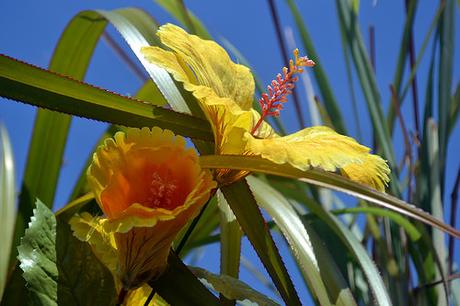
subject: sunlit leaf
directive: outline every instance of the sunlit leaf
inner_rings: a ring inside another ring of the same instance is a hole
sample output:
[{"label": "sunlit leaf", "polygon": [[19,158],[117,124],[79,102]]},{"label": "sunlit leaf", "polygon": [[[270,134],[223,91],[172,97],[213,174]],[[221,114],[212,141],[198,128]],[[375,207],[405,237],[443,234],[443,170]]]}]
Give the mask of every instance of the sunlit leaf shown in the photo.
[{"label": "sunlit leaf", "polygon": [[281,165],[256,157],[224,155],[200,156],[200,163],[203,168],[223,168],[243,170],[259,172],[293,178],[322,187],[326,187],[334,190],[343,192],[356,197],[398,212],[444,231],[453,236],[460,238],[460,231],[435,218],[429,214],[414,206],[392,196],[353,182],[343,177],[338,175],[317,170],[312,170],[302,171],[294,168],[286,164]]},{"label": "sunlit leaf", "polygon": [[290,305],[301,305],[296,291],[277,248],[269,231],[265,224],[263,217],[246,182],[240,181],[220,188],[242,228],[268,272],[280,294],[285,302]]},{"label": "sunlit leaf", "polygon": [[278,226],[285,237],[291,248],[295,259],[300,268],[303,275],[308,284],[313,295],[317,298],[321,305],[331,304],[336,305],[350,305],[356,303],[346,282],[337,267],[332,257],[322,245],[311,227],[305,226],[295,211],[284,197],[277,191],[269,185],[254,177],[248,177],[247,180],[252,190],[259,205],[264,208]]},{"label": "sunlit leaf", "polygon": [[132,127],[157,126],[171,130],[177,134],[209,141],[213,139],[209,125],[207,121],[159,107],[117,94],[65,77],[47,71],[15,60],[5,56],[0,56],[0,95],[6,97],[60,112],[71,113],[75,115]]},{"label": "sunlit leaf", "polygon": [[184,306],[191,305],[220,305],[217,298],[210,292],[203,285],[174,253],[171,253],[168,259],[168,267],[164,273],[157,279],[149,282],[150,286],[155,289],[158,294],[169,303],[172,305]]},{"label": "sunlit leaf", "polygon": [[0,241],[2,241],[2,247],[0,251],[0,301],[3,295],[3,291],[5,287],[9,265],[11,248],[14,229],[14,224],[16,208],[16,199],[15,168],[12,147],[6,128],[0,123]]},{"label": "sunlit leaf", "polygon": [[[217,194],[218,204],[220,215],[220,256],[221,254],[220,263],[220,274],[235,278],[238,278],[240,266],[241,244],[242,232],[235,216],[229,206],[222,193],[218,190]],[[234,305],[234,302],[223,299],[221,302],[226,305]],[[226,295],[224,293],[225,298],[231,298]]]},{"label": "sunlit leaf", "polygon": [[243,282],[235,278],[231,277],[227,275],[217,275],[210,272],[206,270],[196,267],[188,267],[198,278],[203,279],[212,286],[213,289],[222,294],[228,299],[233,300],[237,300],[241,301],[248,300],[259,305],[273,306],[278,304],[273,301],[266,296],[256,291],[249,286]]},{"label": "sunlit leaf", "polygon": [[39,305],[58,305],[57,289],[58,287],[58,271],[56,263],[56,251],[55,247],[56,233],[56,220],[52,212],[43,204],[39,201],[37,201],[33,216],[29,225],[25,232],[25,236],[21,239],[21,243],[18,249],[19,253],[18,258],[20,262],[20,268],[24,271],[23,276],[27,283],[31,298],[34,304]]}]

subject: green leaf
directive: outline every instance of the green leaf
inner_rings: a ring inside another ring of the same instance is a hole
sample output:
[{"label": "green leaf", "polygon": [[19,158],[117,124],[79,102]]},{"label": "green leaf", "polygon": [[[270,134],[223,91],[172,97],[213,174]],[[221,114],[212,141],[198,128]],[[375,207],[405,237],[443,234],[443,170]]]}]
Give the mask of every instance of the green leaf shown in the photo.
[{"label": "green leaf", "polygon": [[439,229],[455,237],[460,238],[460,231],[437,219],[420,209],[399,199],[392,196],[375,190],[363,185],[356,183],[341,176],[335,174],[317,170],[313,170],[302,171],[287,164],[276,164],[262,158],[256,157],[229,155],[209,155],[200,157],[200,163],[203,168],[244,170],[254,172],[259,172],[297,179],[304,182],[346,193],[350,195],[373,203],[395,211]]},{"label": "green leaf", "polygon": [[396,162],[390,135],[387,125],[385,123],[380,96],[377,85],[376,78],[369,60],[366,53],[364,43],[360,31],[356,15],[349,0],[346,1],[336,0],[336,4],[339,17],[341,30],[346,34],[347,40],[356,69],[367,104],[379,145],[381,146],[382,150],[392,169],[396,169]]},{"label": "green leaf", "polygon": [[[411,70],[410,75],[400,93],[399,98],[400,103],[404,102],[405,97],[411,86],[414,78],[419,67],[421,61],[424,55],[429,42],[430,42],[432,34],[437,27],[438,23],[443,11],[445,6],[445,2],[440,2],[439,6],[435,14],[428,30],[423,40],[421,48],[418,52],[415,64]],[[389,126],[392,127],[395,117],[395,112],[394,106],[393,102],[390,106],[388,117]]]},{"label": "green leaf", "polygon": [[21,243],[18,247],[19,254],[20,268],[24,271],[23,276],[27,283],[31,298],[35,305],[57,305],[58,270],[56,264],[56,251],[55,247],[56,233],[56,220],[52,212],[41,202],[37,201],[33,216],[29,225],[25,232],[25,236],[21,239]]},{"label": "green leaf", "polygon": [[348,249],[355,259],[360,265],[368,282],[369,286],[372,291],[375,302],[379,305],[390,305],[392,304],[382,279],[375,265],[360,242],[353,233],[334,216],[322,208],[319,204],[308,201],[306,203],[309,209],[328,225],[329,227],[338,237]]},{"label": "green leaf", "polygon": [[57,220],[51,211],[41,202],[37,201],[32,220],[21,241],[21,245],[18,247],[20,266],[24,272],[23,276],[27,283],[32,302],[36,305],[114,305],[116,297],[114,282],[111,273],[94,256],[88,244],[81,242],[74,237],[67,222],[70,215],[64,213]]},{"label": "green leaf", "polygon": [[[413,28],[414,18],[415,20],[415,14],[418,3],[418,1],[411,1],[406,3],[408,3],[407,15],[404,25],[403,35],[402,35],[398,57],[398,58],[392,84],[394,87],[399,98],[400,97],[401,87],[402,80],[404,75],[405,67],[409,52],[408,53],[410,42],[410,35]],[[388,125],[391,132],[393,131],[394,124],[396,116],[395,106],[391,103],[390,104],[388,115]],[[404,101],[404,99],[398,99],[401,105]]]},{"label": "green leaf", "polygon": [[241,281],[236,278],[225,275],[217,275],[210,272],[201,268],[195,267],[188,267],[198,279],[203,279],[212,286],[214,290],[224,295],[228,299],[233,300],[237,300],[241,301],[248,300],[259,305],[273,306],[278,304],[273,301],[266,296],[256,291],[249,286],[245,283]]},{"label": "green leaf", "polygon": [[346,128],[337,102],[325,72],[322,66],[318,55],[314,47],[313,41],[312,41],[296,5],[293,0],[286,0],[294,17],[295,22],[300,34],[304,47],[310,58],[314,60],[316,64],[312,71],[314,74],[327,111],[332,120],[335,129],[342,134],[346,134]]},{"label": "green leaf", "polygon": [[168,266],[166,270],[158,279],[150,281],[149,284],[162,298],[172,305],[184,306],[193,305],[220,305],[218,299],[210,292],[203,285],[174,253],[172,251],[168,258]]},{"label": "green leaf", "polygon": [[[436,44],[434,42],[432,50],[425,95],[425,101],[423,125],[423,136],[419,150],[420,162],[420,171],[416,177],[417,183],[417,202],[420,207],[428,212],[432,212],[432,200],[435,199],[436,185],[432,185],[433,180],[431,176],[440,175],[431,169],[433,163],[429,159],[430,153],[430,149],[428,144],[434,142],[430,137],[434,137],[429,128],[433,115],[434,93],[434,75]],[[415,251],[411,251],[412,257],[420,279],[420,283],[427,283],[436,280],[436,270],[442,268],[432,241],[432,237],[424,227],[422,231],[424,238],[421,242],[409,246]],[[435,304],[438,300],[438,286],[421,291],[425,299]],[[433,39],[436,43],[437,38]]]},{"label": "green leaf", "polygon": [[147,80],[141,87],[137,92],[135,96],[136,99],[147,102],[153,105],[159,106],[163,106],[167,105],[167,102],[152,80]]},{"label": "green leaf", "polygon": [[[78,197],[83,195],[91,191],[89,186],[87,183],[87,170],[89,166],[93,160],[93,154],[99,146],[103,145],[104,141],[108,138],[113,136],[116,132],[121,130],[121,127],[115,125],[111,125],[101,136],[94,146],[91,152],[87,157],[84,165],[81,170],[77,181],[74,186],[71,194],[67,202],[75,201]],[[71,204],[69,202],[66,206]]]},{"label": "green leaf", "polygon": [[[159,41],[154,30],[158,27],[151,17],[141,11],[136,14],[132,13],[137,9],[122,9],[114,11],[98,11],[101,17],[105,18],[112,23],[128,44],[132,51],[136,56],[166,99],[173,110],[186,113],[190,113],[199,118],[205,118],[204,114],[196,100],[191,93],[184,90],[178,90],[177,84],[164,69],[148,62],[140,52],[141,48],[148,45],[154,45]],[[193,141],[198,150],[202,153],[209,153],[213,152],[213,147],[208,143],[204,143],[197,139]]]},{"label": "green leaf", "polygon": [[453,75],[454,59],[454,37],[456,31],[455,22],[455,4],[454,0],[445,0],[446,6],[441,17],[439,27],[439,60],[438,83],[438,122],[439,128],[438,132],[439,152],[439,166],[440,176],[441,198],[444,198],[445,172],[447,155],[448,143],[448,132],[451,109],[451,93]]},{"label": "green leaf", "polygon": [[78,81],[20,62],[8,57],[0,55],[0,96],[25,102],[34,105],[57,111],[69,113],[84,117],[132,127],[157,126],[174,131],[174,133],[189,137],[212,141],[213,137],[208,122],[188,115],[157,107],[147,103],[106,91]]},{"label": "green leaf", "polygon": [[[126,10],[111,11],[113,12],[100,10],[96,12],[100,17],[109,21],[123,37],[131,49],[148,73],[168,102],[174,110],[183,112],[190,113],[190,109],[186,102],[180,93],[170,75],[163,69],[147,62],[140,51],[142,47],[150,45],[154,43],[156,39],[155,32],[156,25],[152,27],[150,31],[140,32],[146,30],[147,27],[135,27],[139,25],[139,21],[136,21],[136,25],[131,22],[132,17],[133,17],[131,8],[130,14],[122,14]],[[144,15],[146,19],[150,17]]]},{"label": "green leaf", "polygon": [[[35,199],[39,198],[52,208],[68,132],[70,125],[71,117],[65,114],[54,113],[44,109],[38,109],[30,145],[19,201],[19,211],[16,222],[16,227],[13,245],[17,245],[31,216],[34,205]],[[68,75],[78,80],[82,80],[84,76],[98,40],[105,26],[103,21],[94,19],[95,15],[88,12],[82,12],[71,20],[61,36],[49,65],[49,69],[55,72]],[[11,258],[12,263],[17,251],[13,251]],[[19,94],[26,97],[29,93],[25,91]],[[2,84],[0,87],[8,87],[13,85]]]},{"label": "green leaf", "polygon": [[72,206],[72,209],[58,215],[57,220],[56,249],[56,256],[59,275],[57,292],[59,305],[79,306],[82,305],[104,305],[108,306],[116,304],[117,296],[114,280],[110,271],[96,258],[88,244],[79,240],[74,237],[69,225],[68,221],[75,211],[81,210],[81,208],[90,209],[98,206],[93,199],[87,206],[78,205]]},{"label": "green leaf", "polygon": [[[209,202],[200,219],[194,228],[187,241],[180,253],[183,258],[189,253],[192,252],[195,247],[199,246],[200,241],[208,236],[217,229],[220,223],[219,212],[217,205],[217,198],[213,197]],[[174,241],[174,248],[178,246],[182,240],[189,227],[193,221],[191,220],[188,225],[183,228],[181,232],[177,235]]]},{"label": "green leaf", "polygon": [[458,116],[460,113],[460,83],[458,83],[454,94],[452,97],[451,111],[449,121],[448,132],[450,136],[458,123]]},{"label": "green leaf", "polygon": [[0,241],[2,241],[2,247],[0,251],[0,301],[2,297],[7,279],[7,275],[9,268],[10,256],[12,241],[14,230],[14,222],[16,214],[16,197],[15,174],[15,168],[11,143],[6,129],[0,122]]},{"label": "green leaf", "polygon": [[420,232],[411,222],[406,219],[401,215],[395,212],[376,207],[356,207],[352,208],[348,208],[333,210],[330,212],[335,215],[348,214],[356,214],[360,213],[369,214],[376,216],[387,217],[399,225],[405,230],[409,237],[412,241],[416,241],[420,239],[422,234]]},{"label": "green leaf", "polygon": [[[153,105],[163,106],[167,104],[167,102],[152,80],[147,80],[141,87],[133,98],[148,102]],[[75,199],[79,196],[89,191],[88,187],[86,183],[86,171],[92,161],[93,157],[90,153],[86,160],[71,194],[69,198],[69,202]],[[112,137],[116,132],[120,130],[120,127],[113,125],[106,129],[106,131],[99,139],[96,144],[93,148],[92,153],[101,145],[102,145],[106,138]]]},{"label": "green leaf", "polygon": [[[357,238],[355,234],[351,231],[331,213],[336,211],[328,211],[318,203],[307,197],[300,182],[291,182],[290,188],[281,188],[284,193],[288,189],[288,196],[300,202],[305,204],[312,213],[303,217],[310,222],[313,213],[328,227],[319,228],[315,227],[316,232],[320,233],[322,243],[331,242],[325,246],[334,254],[340,251],[341,257],[335,257],[337,263],[343,270],[341,271],[347,271],[349,267],[347,267],[349,260],[345,258],[346,254],[351,254],[362,268],[368,282],[369,287],[372,291],[374,299],[378,305],[391,305],[391,301],[378,271],[366,251]],[[337,238],[340,239],[337,243]]]},{"label": "green leaf", "polygon": [[200,20],[191,12],[186,8],[182,0],[156,0],[156,3],[160,5],[164,9],[172,16],[186,27],[190,33],[197,35],[204,39],[212,39],[209,33]]},{"label": "green leaf", "polygon": [[[242,232],[235,216],[229,206],[222,193],[218,190],[217,192],[218,206],[220,213],[220,256],[221,254],[220,263],[220,275],[226,275],[233,278],[238,278],[240,265],[241,244]],[[234,301],[231,301],[221,298],[221,303],[225,305],[235,305]],[[228,296],[224,294],[225,297],[229,298]]]},{"label": "green leaf", "polygon": [[[233,184],[221,187],[221,189],[228,203],[242,228],[268,272],[285,303],[289,305],[301,305],[293,284],[289,276],[278,250],[268,229],[262,215],[248,186],[245,180],[241,180]],[[208,167],[205,163],[201,166]]]},{"label": "green leaf", "polygon": [[[431,211],[434,217],[436,217],[442,220],[444,216],[441,194],[441,180],[439,176],[441,172],[440,169],[440,160],[438,142],[438,137],[437,139],[438,131],[433,120],[428,120],[427,132],[429,133],[427,138],[428,142],[428,159],[430,162],[430,168],[433,172],[430,176],[430,186],[433,188],[431,194]],[[441,266],[436,271],[436,279],[442,278],[444,280],[448,272],[447,263],[444,259],[448,257],[448,252],[446,247],[445,238],[442,232],[436,229],[433,229],[432,236],[432,242],[437,256],[442,259],[440,262]],[[438,305],[447,305],[447,301],[442,293],[443,288],[446,292],[446,296],[448,296],[448,290],[447,285],[444,281],[444,288],[438,287],[439,294]]]},{"label": "green leaf", "polygon": [[304,278],[307,282],[312,293],[321,305],[351,305],[356,304],[350,289],[331,256],[329,252],[321,245],[320,240],[316,235],[311,227],[303,224],[300,218],[287,200],[277,191],[269,185],[254,177],[250,176],[247,180],[260,207],[266,210],[273,219],[285,237],[291,248],[295,258]]}]

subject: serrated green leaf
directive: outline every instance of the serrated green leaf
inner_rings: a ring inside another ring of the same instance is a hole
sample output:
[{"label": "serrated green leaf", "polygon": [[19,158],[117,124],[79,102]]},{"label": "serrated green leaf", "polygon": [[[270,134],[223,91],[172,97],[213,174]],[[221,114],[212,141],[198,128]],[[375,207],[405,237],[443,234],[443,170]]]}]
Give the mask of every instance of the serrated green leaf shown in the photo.
[{"label": "serrated green leaf", "polygon": [[189,137],[212,141],[213,137],[208,122],[185,114],[162,108],[127,97],[112,93],[72,79],[58,75],[42,69],[20,62],[8,57],[0,55],[0,96],[9,98],[57,111],[69,113],[84,117],[132,127],[157,126],[172,130],[174,133]]},{"label": "serrated green leaf", "polygon": [[[58,305],[63,305],[76,306],[85,305],[89,306],[93,305],[110,306],[115,304],[117,297],[114,280],[110,271],[96,258],[88,244],[79,240],[74,237],[67,220],[73,215],[68,210],[67,213],[60,214],[57,218],[56,249],[57,268],[59,273],[57,293],[58,295]],[[92,205],[98,207],[93,199]],[[87,205],[86,209],[93,206]]]},{"label": "serrated green leaf", "polygon": [[301,171],[286,164],[280,165],[258,157],[227,155],[209,155],[200,157],[200,163],[203,168],[244,170],[254,172],[258,172],[286,177],[293,178],[322,187],[333,189],[393,210],[437,228],[455,237],[460,238],[460,231],[426,213],[412,205],[390,195],[386,194],[356,183],[341,176],[334,174],[316,170]]},{"label": "serrated green leaf", "polygon": [[228,299],[233,300],[237,300],[241,301],[248,300],[259,305],[272,306],[279,305],[273,301],[266,296],[256,291],[249,286],[245,283],[241,281],[236,278],[226,275],[217,275],[210,272],[201,268],[195,267],[189,267],[189,268],[197,278],[203,279],[213,287],[213,289],[222,294]]},{"label": "serrated green leaf", "polygon": [[57,220],[52,212],[41,202],[37,201],[32,220],[18,248],[19,254],[20,267],[24,272],[23,276],[27,283],[33,305],[113,305],[116,299],[116,295],[113,277],[109,271],[96,259],[88,245],[76,239],[73,235],[67,222],[69,215],[63,214]]},{"label": "serrated green leaf", "polygon": [[316,235],[311,227],[304,225],[295,211],[287,200],[277,191],[269,185],[254,177],[250,176],[247,180],[260,207],[264,208],[273,219],[285,237],[290,246],[295,259],[312,293],[321,305],[349,305],[356,304],[350,289],[342,275],[338,269],[329,252],[319,243],[320,239],[315,236],[312,240],[311,235]]},{"label": "serrated green leaf", "polygon": [[152,80],[147,80],[136,93],[135,98],[149,103],[153,105],[162,106],[168,105],[167,104],[167,102]]},{"label": "serrated green leaf", "polygon": [[58,305],[57,289],[58,285],[58,270],[56,264],[56,251],[55,247],[56,233],[56,220],[52,212],[41,202],[37,201],[33,216],[18,248],[18,259],[20,262],[20,268],[24,271],[23,276],[27,283],[27,285],[33,304],[38,305]]},{"label": "serrated green leaf", "polygon": [[296,291],[277,248],[263,218],[263,217],[247,184],[243,179],[233,184],[221,187],[221,189],[228,203],[242,228],[268,272],[285,303],[289,305],[301,305]]},{"label": "serrated green leaf", "polygon": [[10,256],[12,241],[14,230],[14,222],[16,214],[16,199],[15,168],[11,143],[6,129],[0,122],[0,241],[2,241],[2,247],[0,251],[0,301],[2,297],[7,279],[7,275],[9,268]]}]

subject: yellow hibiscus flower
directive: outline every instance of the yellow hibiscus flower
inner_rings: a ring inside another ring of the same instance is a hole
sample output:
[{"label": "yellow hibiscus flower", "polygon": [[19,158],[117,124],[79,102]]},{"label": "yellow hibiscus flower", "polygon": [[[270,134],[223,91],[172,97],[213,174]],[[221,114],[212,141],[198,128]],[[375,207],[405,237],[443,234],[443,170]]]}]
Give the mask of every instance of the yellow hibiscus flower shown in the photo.
[{"label": "yellow hibiscus flower", "polygon": [[92,163],[87,172],[88,180],[97,201],[105,216],[95,217],[86,212],[75,216],[69,222],[76,238],[90,243],[94,253],[109,269],[113,274],[119,290],[135,289],[147,281],[160,275],[167,266],[167,258],[174,238],[187,222],[195,216],[210,196],[211,192],[216,186],[209,171],[200,169],[197,154],[193,149],[185,147],[185,139],[174,135],[171,131],[155,128],[151,130],[147,128],[138,129],[130,128],[126,133],[118,132],[113,139],[107,139],[94,155]]},{"label": "yellow hibiscus flower", "polygon": [[[262,115],[253,109],[254,83],[253,76],[247,67],[233,63],[225,50],[213,41],[204,40],[194,35],[190,35],[181,28],[171,24],[167,24],[159,28],[157,33],[161,41],[169,50],[153,46],[142,47],[141,52],[148,61],[165,69],[178,81],[183,83],[185,89],[193,93],[211,124],[215,139],[215,154],[257,155],[279,164],[287,163],[301,170],[317,168],[327,171],[338,172],[352,180],[383,191],[388,181],[389,168],[384,160],[378,156],[370,154],[370,149],[358,143],[352,138],[341,135],[329,128],[321,126],[307,128],[287,136],[279,137],[265,120],[267,116],[278,115],[297,78],[292,75],[302,72],[302,68],[314,65],[312,61],[295,53],[295,60],[291,61],[289,69],[283,68],[283,75],[278,75],[261,99]],[[216,178],[222,184],[228,184],[248,173],[220,170]]]}]

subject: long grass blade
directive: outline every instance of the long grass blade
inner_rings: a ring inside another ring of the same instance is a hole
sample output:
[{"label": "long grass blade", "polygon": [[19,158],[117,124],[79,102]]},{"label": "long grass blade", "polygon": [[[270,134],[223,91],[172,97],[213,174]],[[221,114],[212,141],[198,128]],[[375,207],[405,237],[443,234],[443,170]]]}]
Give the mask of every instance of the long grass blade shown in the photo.
[{"label": "long grass blade", "polygon": [[266,210],[280,229],[290,246],[295,259],[301,271],[304,278],[307,282],[312,293],[318,300],[321,305],[331,304],[338,305],[347,305],[356,304],[351,291],[337,267],[330,253],[322,245],[317,243],[320,239],[314,231],[309,225],[304,225],[299,217],[288,201],[281,194],[268,184],[254,177],[250,176],[247,180],[260,207]]},{"label": "long grass blade", "polygon": [[445,0],[446,7],[442,14],[439,27],[439,60],[438,83],[438,93],[439,97],[438,112],[439,166],[441,185],[441,199],[444,195],[445,181],[445,171],[447,155],[448,139],[448,131],[451,108],[451,94],[453,74],[454,52],[455,15],[455,4],[454,0]]},{"label": "long grass blade", "polygon": [[[411,1],[407,9],[405,22],[399,50],[395,73],[392,84],[396,91],[399,97],[399,95],[403,78],[408,55],[408,51],[410,43],[410,35],[412,27],[414,22],[416,9],[418,4],[418,0],[414,1]],[[394,107],[390,107],[388,115],[388,124],[390,132],[394,131],[393,130],[395,117],[396,116]],[[400,99],[400,101],[404,102],[404,99]]]},{"label": "long grass blade", "polygon": [[211,36],[206,28],[200,20],[191,12],[186,8],[182,0],[156,0],[155,2],[158,4],[183,25],[187,28],[189,32],[199,36],[204,39],[211,39]]},{"label": "long grass blade", "polygon": [[16,194],[15,167],[12,146],[6,128],[0,123],[0,241],[2,241],[2,247],[0,251],[0,300],[1,300],[6,283],[9,265],[12,241],[14,230],[14,223],[16,212]]},{"label": "long grass blade", "polygon": [[[350,1],[346,1],[336,0],[336,4],[340,21],[340,27],[346,33],[348,45],[350,49],[351,53],[367,104],[369,113],[371,117],[373,126],[380,146],[392,169],[396,169],[396,162],[393,148],[389,131],[385,122],[381,103],[381,99],[372,67],[366,52],[361,33],[359,28],[356,14],[353,9]],[[392,191],[399,194],[396,188],[395,184],[391,184]]]},{"label": "long grass blade", "polygon": [[[54,113],[44,109],[38,109],[30,145],[20,194],[13,245],[18,245],[19,239],[24,233],[25,228],[32,215],[32,211],[35,206],[35,199],[39,198],[50,207],[52,207],[69,128],[70,127],[71,117],[65,114]],[[62,34],[53,54],[49,67],[52,71],[68,75],[78,80],[83,80],[94,50],[106,23],[90,12],[82,12],[71,20]],[[17,253],[15,249],[11,254],[11,262],[15,261]],[[27,91],[18,91],[19,96],[27,96]],[[4,57],[2,60],[1,69],[8,69],[3,64]],[[7,90],[11,84],[6,88],[0,87]]]},{"label": "long grass blade", "polygon": [[358,198],[395,211],[422,222],[430,226],[435,227],[455,237],[460,238],[460,231],[437,219],[422,210],[395,197],[372,189],[349,180],[341,176],[335,174],[314,170],[301,171],[286,164],[282,165],[276,164],[264,159],[256,157],[229,155],[211,155],[199,157],[202,168],[208,168],[244,170],[254,172],[258,172],[296,179],[314,185],[327,188],[345,193]]},{"label": "long grass blade", "polygon": [[242,180],[232,184],[220,188],[238,221],[265,267],[286,304],[291,305],[301,305],[301,304],[294,286],[272,237],[270,232],[266,226],[263,217],[251,192],[245,180]]},{"label": "long grass blade", "polygon": [[[220,257],[220,274],[229,276],[237,279],[239,275],[241,248],[241,244],[242,232],[235,216],[229,206],[222,193],[219,190],[217,193],[218,205],[220,213]],[[235,305],[235,301],[229,300],[222,294],[220,295],[222,305]]]},{"label": "long grass blade", "polygon": [[124,96],[119,95],[51,72],[13,59],[5,56],[0,56],[0,95],[9,98],[52,110],[72,114],[83,117],[131,127],[157,126],[169,129],[178,134],[203,140],[212,141],[213,137],[207,121],[185,114],[179,113]]},{"label": "long grass blade", "polygon": [[[147,62],[144,57],[140,52],[141,48],[153,44],[155,41],[155,27],[153,21],[151,31],[145,32],[140,32],[147,27],[137,27],[131,23],[129,19],[116,11],[113,12],[100,10],[96,12],[111,23],[123,37],[130,47],[133,52],[144,67],[148,73],[168,102],[175,110],[187,113],[189,113],[190,109],[186,102],[175,85],[175,84],[169,74],[163,69]],[[146,39],[149,35],[151,39]]]}]

